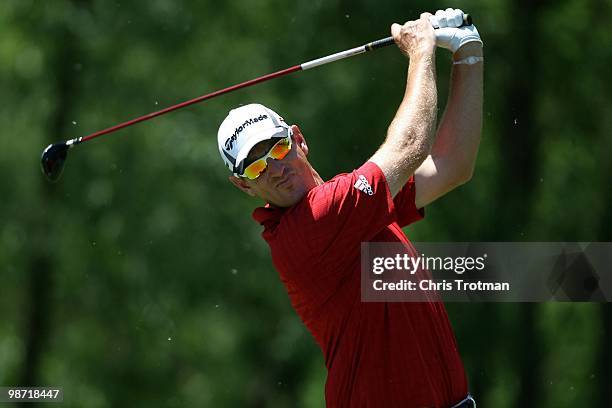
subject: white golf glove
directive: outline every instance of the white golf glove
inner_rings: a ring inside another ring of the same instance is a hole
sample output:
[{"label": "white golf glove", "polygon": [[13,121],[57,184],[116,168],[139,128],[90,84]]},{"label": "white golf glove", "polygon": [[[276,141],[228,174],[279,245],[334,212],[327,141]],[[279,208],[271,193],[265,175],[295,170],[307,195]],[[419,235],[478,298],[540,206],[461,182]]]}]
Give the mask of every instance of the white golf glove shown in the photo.
[{"label": "white golf glove", "polygon": [[430,17],[430,20],[435,29],[436,39],[436,46],[448,49],[454,54],[461,46],[470,42],[478,42],[482,44],[479,33],[474,25],[462,26],[463,22],[463,12],[459,9],[447,8],[449,9],[436,11],[435,15]]}]

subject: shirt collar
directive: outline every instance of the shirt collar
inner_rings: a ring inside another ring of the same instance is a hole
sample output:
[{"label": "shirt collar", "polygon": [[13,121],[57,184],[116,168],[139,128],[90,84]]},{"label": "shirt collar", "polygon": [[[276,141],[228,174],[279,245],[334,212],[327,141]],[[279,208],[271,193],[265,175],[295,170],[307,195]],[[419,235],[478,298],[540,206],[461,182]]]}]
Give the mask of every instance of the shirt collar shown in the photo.
[{"label": "shirt collar", "polygon": [[260,224],[265,226],[271,223],[278,223],[283,214],[286,209],[282,208],[273,207],[267,204],[263,207],[259,207],[254,210],[252,214],[252,218]]}]

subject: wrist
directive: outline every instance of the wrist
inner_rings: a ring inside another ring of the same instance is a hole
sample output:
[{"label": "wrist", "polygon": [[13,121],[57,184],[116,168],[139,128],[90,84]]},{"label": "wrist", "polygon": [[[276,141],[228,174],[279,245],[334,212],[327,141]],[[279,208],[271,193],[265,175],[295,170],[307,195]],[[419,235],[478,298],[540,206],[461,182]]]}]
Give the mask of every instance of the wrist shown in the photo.
[{"label": "wrist", "polygon": [[471,56],[478,57],[483,57],[483,47],[481,42],[474,41],[467,43],[458,49],[453,55],[453,60],[455,61],[462,60]]},{"label": "wrist", "polygon": [[423,63],[430,63],[434,60],[435,56],[435,47],[431,49],[425,49],[417,50],[409,56],[410,64]]},{"label": "wrist", "polygon": [[484,57],[470,56],[460,60],[455,60],[453,61],[453,65],[473,65],[484,62]]}]

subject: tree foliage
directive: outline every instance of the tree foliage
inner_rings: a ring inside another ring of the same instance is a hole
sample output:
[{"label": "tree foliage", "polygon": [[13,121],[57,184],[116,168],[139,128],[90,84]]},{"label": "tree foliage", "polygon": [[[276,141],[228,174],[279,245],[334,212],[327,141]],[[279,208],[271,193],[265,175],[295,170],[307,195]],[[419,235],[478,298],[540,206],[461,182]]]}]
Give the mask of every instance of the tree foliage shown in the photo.
[{"label": "tree foliage", "polygon": [[[289,122],[299,124],[309,143],[311,161],[325,179],[361,165],[382,141],[404,90],[407,61],[393,47],[227,95],[116,133],[72,151],[62,179],[54,185],[44,181],[39,169],[39,152],[49,143],[84,135],[119,122],[260,75],[387,36],[391,22],[417,18],[422,10],[452,6],[471,12],[485,43],[485,124],[474,180],[429,207],[426,220],[405,231],[411,239],[425,241],[611,241],[612,103],[609,97],[612,29],[610,3],[570,0],[563,2],[452,1],[445,3],[388,1],[230,2],[157,0],[122,2],[61,0],[45,2],[11,0],[0,2],[1,195],[0,258],[0,384],[63,386],[66,407],[149,406],[190,406],[305,407],[322,406],[325,371],[319,350],[291,308],[251,212],[259,203],[231,187],[216,148],[216,128],[232,106],[257,101],[280,111]],[[483,406],[605,406],[612,381],[612,356],[605,346],[610,342],[612,309],[606,304],[451,304],[448,308],[472,387]],[[439,50],[438,69],[441,108],[447,91],[450,55]]]}]

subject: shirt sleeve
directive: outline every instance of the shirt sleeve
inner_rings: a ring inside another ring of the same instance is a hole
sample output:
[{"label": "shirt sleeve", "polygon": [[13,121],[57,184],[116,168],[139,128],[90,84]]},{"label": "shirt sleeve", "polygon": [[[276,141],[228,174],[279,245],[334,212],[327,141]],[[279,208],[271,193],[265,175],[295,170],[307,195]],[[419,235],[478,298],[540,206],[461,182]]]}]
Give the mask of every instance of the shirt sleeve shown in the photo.
[{"label": "shirt sleeve", "polygon": [[415,204],[416,186],[413,175],[407,182],[397,194],[394,198],[394,204],[397,215],[397,221],[400,227],[404,227],[424,218],[424,208],[417,209]]}]

